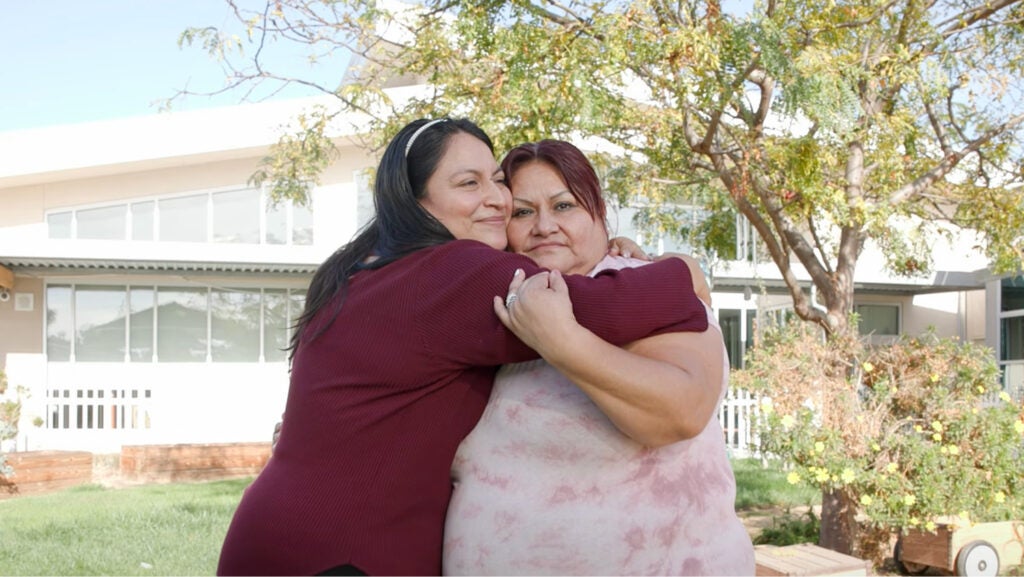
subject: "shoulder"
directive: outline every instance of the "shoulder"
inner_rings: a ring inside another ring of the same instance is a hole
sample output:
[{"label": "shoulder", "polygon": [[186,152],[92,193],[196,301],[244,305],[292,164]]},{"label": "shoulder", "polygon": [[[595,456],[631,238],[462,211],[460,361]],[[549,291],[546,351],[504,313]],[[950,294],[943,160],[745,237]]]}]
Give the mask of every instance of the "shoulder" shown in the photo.
[{"label": "shoulder", "polygon": [[588,274],[588,276],[594,276],[600,272],[606,270],[620,270],[630,268],[635,268],[651,264],[651,262],[633,258],[629,258],[621,256],[616,256],[606,255]]},{"label": "shoulder", "polygon": [[529,258],[509,252],[498,250],[478,241],[466,239],[452,241],[427,250],[431,253],[425,257],[424,263],[436,268],[447,270],[479,270],[491,267],[497,267],[503,270],[509,267],[531,267],[535,266]]}]

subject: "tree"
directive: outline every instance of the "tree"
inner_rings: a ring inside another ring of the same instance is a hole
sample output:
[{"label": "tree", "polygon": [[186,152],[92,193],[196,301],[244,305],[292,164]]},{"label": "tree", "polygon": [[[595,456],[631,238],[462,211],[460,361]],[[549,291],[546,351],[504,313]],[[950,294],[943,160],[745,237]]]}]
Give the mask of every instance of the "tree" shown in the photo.
[{"label": "tree", "polygon": [[[293,83],[302,79],[275,76],[260,66],[261,51],[278,42],[299,42],[315,54],[346,48],[359,57],[337,87],[321,87],[339,98],[339,110],[360,110],[373,116],[383,135],[413,117],[457,112],[475,119],[493,135],[500,150],[523,141],[549,137],[600,137],[620,151],[608,164],[609,189],[623,198],[639,197],[655,207],[700,203],[718,216],[690,230],[663,217],[650,220],[670,233],[687,233],[712,253],[729,245],[730,228],[719,226],[723,215],[740,214],[756,229],[765,251],[779,269],[799,317],[822,328],[832,339],[849,335],[857,258],[870,242],[887,254],[893,272],[912,276],[931,268],[930,241],[959,229],[974,231],[995,272],[1019,270],[1024,254],[1024,205],[1019,188],[1024,180],[1024,56],[1024,0],[764,0],[757,0],[748,14],[729,13],[718,0],[476,2],[429,0],[418,6],[388,9],[374,1],[276,0],[249,14],[229,0],[250,35],[248,41],[235,40],[215,29],[189,30],[182,40],[200,41],[225,63],[233,84],[273,80]],[[836,512],[855,506],[832,494],[823,517],[822,545],[849,551],[851,529]],[[415,77],[431,88],[420,97],[400,104],[387,99],[385,79]],[[263,173],[283,195],[300,195],[313,173],[278,175]],[[280,142],[279,152],[323,146],[323,132],[307,131]],[[822,308],[813,306],[810,288],[798,282],[798,270],[806,270]],[[252,48],[240,57],[223,48]]]}]

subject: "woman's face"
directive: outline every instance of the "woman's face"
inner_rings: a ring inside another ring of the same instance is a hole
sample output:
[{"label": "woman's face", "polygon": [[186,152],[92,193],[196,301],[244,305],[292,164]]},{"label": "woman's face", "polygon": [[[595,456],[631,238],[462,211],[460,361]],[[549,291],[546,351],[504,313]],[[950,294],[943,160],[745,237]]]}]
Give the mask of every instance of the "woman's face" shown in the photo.
[{"label": "woman's face", "polygon": [[511,181],[513,208],[507,231],[509,246],[513,251],[530,257],[540,266],[569,274],[587,274],[607,253],[608,237],[603,223],[597,221],[578,202],[569,190],[560,173],[554,167],[542,162],[532,162],[521,166],[515,171]]},{"label": "woman's face", "polygon": [[503,173],[486,144],[473,136],[465,133],[456,133],[450,137],[446,150],[435,171],[427,181],[425,197],[420,200],[421,205],[444,225],[455,238],[476,240],[503,251],[507,245],[506,227],[508,223],[511,209],[511,196]]}]

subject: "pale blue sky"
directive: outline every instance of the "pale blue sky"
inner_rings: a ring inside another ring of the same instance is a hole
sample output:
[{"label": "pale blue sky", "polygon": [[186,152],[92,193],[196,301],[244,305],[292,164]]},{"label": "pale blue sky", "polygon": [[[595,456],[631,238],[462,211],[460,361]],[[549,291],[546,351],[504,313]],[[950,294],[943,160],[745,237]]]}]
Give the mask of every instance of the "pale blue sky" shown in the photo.
[{"label": "pale blue sky", "polygon": [[[187,85],[194,90],[212,90],[223,85],[224,74],[199,48],[177,48],[178,35],[189,26],[222,26],[234,23],[224,0],[0,0],[4,23],[0,41],[0,131],[34,128],[159,113],[159,103]],[[322,65],[312,72],[301,55],[291,54],[278,59],[300,69],[301,73],[327,83],[340,79],[343,71]],[[243,95],[236,93],[215,98],[191,97],[174,105],[176,111],[239,103]],[[312,90],[294,88],[279,97],[298,97],[316,94]],[[263,0],[242,0],[241,4],[263,6]]]}]

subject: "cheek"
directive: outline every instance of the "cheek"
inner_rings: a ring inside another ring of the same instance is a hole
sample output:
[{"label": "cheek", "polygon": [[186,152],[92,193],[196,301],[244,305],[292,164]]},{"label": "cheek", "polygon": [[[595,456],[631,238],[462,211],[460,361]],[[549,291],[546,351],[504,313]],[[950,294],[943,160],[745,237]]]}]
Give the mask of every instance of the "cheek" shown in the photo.
[{"label": "cheek", "polygon": [[528,236],[529,227],[525,222],[514,220],[510,220],[506,230],[510,250],[514,252],[520,252],[525,248],[526,240]]}]

